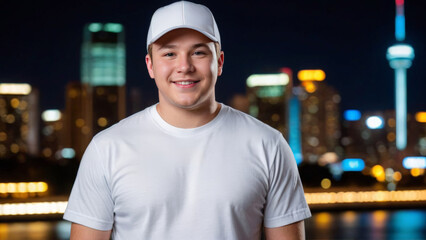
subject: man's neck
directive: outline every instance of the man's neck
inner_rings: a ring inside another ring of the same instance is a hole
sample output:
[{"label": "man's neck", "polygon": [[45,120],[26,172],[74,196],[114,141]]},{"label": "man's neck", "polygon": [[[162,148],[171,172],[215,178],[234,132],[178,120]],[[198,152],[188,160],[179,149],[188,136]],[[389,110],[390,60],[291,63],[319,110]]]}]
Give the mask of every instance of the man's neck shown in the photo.
[{"label": "man's neck", "polygon": [[206,106],[193,109],[186,109],[177,107],[162,103],[161,104],[161,100],[157,105],[156,109],[162,119],[171,125],[180,128],[194,128],[202,126],[206,124],[215,118],[218,114],[221,108],[221,104],[214,102]]}]

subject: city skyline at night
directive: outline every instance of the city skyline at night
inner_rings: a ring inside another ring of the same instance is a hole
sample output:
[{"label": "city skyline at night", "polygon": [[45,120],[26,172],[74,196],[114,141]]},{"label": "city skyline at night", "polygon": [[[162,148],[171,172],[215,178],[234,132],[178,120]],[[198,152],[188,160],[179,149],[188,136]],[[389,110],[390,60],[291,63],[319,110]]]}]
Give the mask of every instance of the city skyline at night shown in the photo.
[{"label": "city skyline at night", "polygon": [[[253,1],[239,1],[227,3],[198,1],[208,5],[217,16],[221,31],[225,60],[224,74],[218,79],[217,96],[219,101],[227,103],[235,93],[245,93],[245,81],[249,75],[256,73],[277,73],[281,67],[289,67],[295,72],[305,68],[323,69],[327,75],[326,81],[328,85],[335,87],[342,97],[341,110],[349,109],[360,109],[361,111],[390,110],[394,109],[394,95],[393,72],[384,56],[387,47],[394,42],[395,1],[364,1],[353,3],[335,1],[319,2],[310,0],[306,1],[281,3],[270,1],[260,4]],[[127,88],[140,88],[145,102],[156,102],[156,87],[149,77],[144,64],[146,34],[151,11],[170,1],[148,2],[127,1],[123,2],[113,1],[90,1],[83,4],[76,3],[63,4],[47,1],[29,3],[23,7],[15,3],[6,3],[4,9],[8,9],[2,17],[8,19],[1,22],[4,36],[0,41],[4,49],[0,58],[0,82],[26,82],[40,89],[41,109],[59,108],[63,110],[65,103],[64,93],[67,82],[80,81],[80,51],[83,36],[82,31],[84,25],[90,22],[119,22],[126,28]],[[423,91],[426,87],[424,79],[425,49],[422,43],[426,42],[426,34],[420,23],[424,21],[423,13],[426,8],[426,3],[406,1],[406,41],[416,49],[416,59],[408,74],[407,90],[408,98],[408,112],[412,114],[426,109]]]}]

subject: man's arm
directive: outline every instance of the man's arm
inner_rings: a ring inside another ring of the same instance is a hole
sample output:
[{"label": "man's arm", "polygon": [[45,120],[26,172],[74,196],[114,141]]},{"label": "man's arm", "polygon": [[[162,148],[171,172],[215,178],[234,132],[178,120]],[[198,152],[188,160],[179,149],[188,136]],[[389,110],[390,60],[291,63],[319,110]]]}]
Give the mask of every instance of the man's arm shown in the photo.
[{"label": "man's arm", "polygon": [[305,240],[305,235],[304,222],[303,220],[298,222],[284,226],[275,228],[266,228],[265,226],[265,234],[266,240]]},{"label": "man's arm", "polygon": [[71,235],[70,240],[110,240],[111,230],[105,231],[98,230],[81,225],[80,224],[72,223],[71,228]]}]

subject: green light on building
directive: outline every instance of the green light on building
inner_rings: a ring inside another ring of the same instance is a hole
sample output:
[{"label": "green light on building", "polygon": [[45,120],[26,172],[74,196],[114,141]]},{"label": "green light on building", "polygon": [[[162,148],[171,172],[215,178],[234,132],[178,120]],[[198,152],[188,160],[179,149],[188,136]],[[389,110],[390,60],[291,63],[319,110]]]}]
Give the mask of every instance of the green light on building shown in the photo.
[{"label": "green light on building", "polygon": [[104,24],[98,23],[91,23],[85,28],[84,35],[84,41],[82,47],[81,76],[82,82],[90,85],[91,86],[121,86],[125,85],[125,56],[124,30],[122,25],[117,23],[108,23]]},{"label": "green light on building", "polygon": [[98,32],[102,30],[102,24],[98,23],[91,23],[88,27],[89,31],[94,32]]},{"label": "green light on building", "polygon": [[285,86],[276,85],[278,86],[263,86],[258,88],[256,92],[256,95],[261,98],[274,97],[279,97],[283,96],[285,88],[283,87]]},{"label": "green light on building", "polygon": [[113,23],[108,23],[104,25],[104,31],[112,32],[117,33],[118,33],[122,32],[123,28],[121,24]]}]

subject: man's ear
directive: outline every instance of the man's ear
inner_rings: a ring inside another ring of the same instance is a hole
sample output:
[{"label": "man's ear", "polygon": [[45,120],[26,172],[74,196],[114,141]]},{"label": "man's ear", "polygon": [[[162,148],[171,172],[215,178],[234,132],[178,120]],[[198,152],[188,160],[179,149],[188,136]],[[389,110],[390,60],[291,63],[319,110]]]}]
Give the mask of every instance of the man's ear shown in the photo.
[{"label": "man's ear", "polygon": [[220,55],[218,59],[218,76],[222,76],[221,75],[223,71],[224,57],[224,52],[222,51],[221,50]]},{"label": "man's ear", "polygon": [[153,64],[152,59],[148,53],[145,58],[147,69],[149,74],[152,79],[154,79],[154,77]]}]

